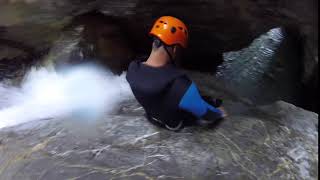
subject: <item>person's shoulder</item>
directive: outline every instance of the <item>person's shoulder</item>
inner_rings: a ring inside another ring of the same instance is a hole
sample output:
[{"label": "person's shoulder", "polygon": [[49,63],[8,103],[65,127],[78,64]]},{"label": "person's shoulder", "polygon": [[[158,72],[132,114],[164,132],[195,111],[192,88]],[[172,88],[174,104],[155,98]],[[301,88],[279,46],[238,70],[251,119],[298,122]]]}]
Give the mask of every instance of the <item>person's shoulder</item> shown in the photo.
[{"label": "person's shoulder", "polygon": [[137,66],[138,64],[139,63],[135,60],[134,60],[130,62],[128,67],[128,71],[129,70]]},{"label": "person's shoulder", "polygon": [[178,70],[174,79],[173,83],[175,86],[184,87],[181,89],[184,89],[188,87],[192,84],[192,81],[187,75],[184,71],[180,70]]},{"label": "person's shoulder", "polygon": [[191,81],[189,77],[184,70],[176,66],[172,66],[174,70],[173,71],[175,72],[176,78],[174,79],[178,80]]},{"label": "person's shoulder", "polygon": [[180,75],[176,77],[175,80],[176,82],[185,83],[183,84],[188,84],[192,83],[192,80],[184,73],[180,73],[182,74],[178,74]]},{"label": "person's shoulder", "polygon": [[136,69],[144,60],[145,62],[146,57],[144,56],[138,56],[135,58],[129,63],[128,70],[132,69]]}]

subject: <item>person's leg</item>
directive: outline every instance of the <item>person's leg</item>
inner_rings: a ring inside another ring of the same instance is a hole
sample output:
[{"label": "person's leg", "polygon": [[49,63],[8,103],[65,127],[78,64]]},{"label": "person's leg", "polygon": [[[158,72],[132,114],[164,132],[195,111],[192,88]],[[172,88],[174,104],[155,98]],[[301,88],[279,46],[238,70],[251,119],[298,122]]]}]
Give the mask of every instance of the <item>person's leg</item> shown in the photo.
[{"label": "person's leg", "polygon": [[172,121],[162,122],[162,121],[155,118],[151,116],[146,113],[145,116],[148,120],[148,121],[154,125],[159,127],[164,128],[171,131],[178,131],[182,129],[183,129],[184,125],[184,124],[182,120],[176,121]]},{"label": "person's leg", "polygon": [[194,126],[198,125],[198,119],[190,113],[186,112],[185,112],[181,114],[181,119],[183,119],[183,125],[186,127]]},{"label": "person's leg", "polygon": [[147,113],[145,113],[145,116],[149,122],[156,126],[160,127],[165,128],[165,124],[162,122],[154,118]]},{"label": "person's leg", "polygon": [[203,100],[204,100],[209,104],[215,107],[216,107],[216,108],[221,106],[223,102],[222,99],[216,98],[216,99],[209,96],[201,96]]}]

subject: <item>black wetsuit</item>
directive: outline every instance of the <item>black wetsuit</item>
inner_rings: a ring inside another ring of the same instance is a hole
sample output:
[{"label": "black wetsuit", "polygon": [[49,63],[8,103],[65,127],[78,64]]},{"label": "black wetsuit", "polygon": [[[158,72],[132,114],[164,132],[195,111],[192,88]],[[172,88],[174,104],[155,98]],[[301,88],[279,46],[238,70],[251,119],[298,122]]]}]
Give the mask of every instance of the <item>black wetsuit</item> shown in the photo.
[{"label": "black wetsuit", "polygon": [[154,122],[159,122],[158,124],[163,126],[171,130],[177,130],[183,127],[183,123],[189,123],[198,119],[205,119],[213,121],[222,118],[222,112],[205,101],[201,97],[195,84],[182,72],[172,64],[168,64],[164,66],[155,68],[147,65],[140,61],[133,61],[129,66],[126,77],[129,83],[134,95],[139,103],[140,103],[146,112],[148,119]]}]

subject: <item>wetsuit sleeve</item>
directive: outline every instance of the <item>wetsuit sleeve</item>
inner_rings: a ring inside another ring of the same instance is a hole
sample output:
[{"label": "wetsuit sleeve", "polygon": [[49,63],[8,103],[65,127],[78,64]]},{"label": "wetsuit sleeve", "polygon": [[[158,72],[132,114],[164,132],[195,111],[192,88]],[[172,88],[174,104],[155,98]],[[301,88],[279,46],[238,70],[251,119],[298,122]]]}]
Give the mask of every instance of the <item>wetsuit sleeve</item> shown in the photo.
[{"label": "wetsuit sleeve", "polygon": [[202,99],[201,97],[198,89],[194,83],[191,83],[191,84],[187,89],[181,99],[179,103],[179,108],[180,108],[191,113],[198,118],[201,118],[209,120],[214,120],[222,118],[222,112],[218,109],[212,106]]}]

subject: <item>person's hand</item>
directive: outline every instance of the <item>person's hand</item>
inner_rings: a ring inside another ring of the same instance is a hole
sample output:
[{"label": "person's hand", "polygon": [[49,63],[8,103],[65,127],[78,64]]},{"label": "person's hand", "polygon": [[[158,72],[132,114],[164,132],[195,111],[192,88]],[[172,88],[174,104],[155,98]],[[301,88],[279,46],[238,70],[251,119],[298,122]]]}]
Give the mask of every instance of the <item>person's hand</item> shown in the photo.
[{"label": "person's hand", "polygon": [[223,107],[219,107],[218,109],[222,112],[222,117],[224,118],[228,116],[227,112],[226,111]]}]

